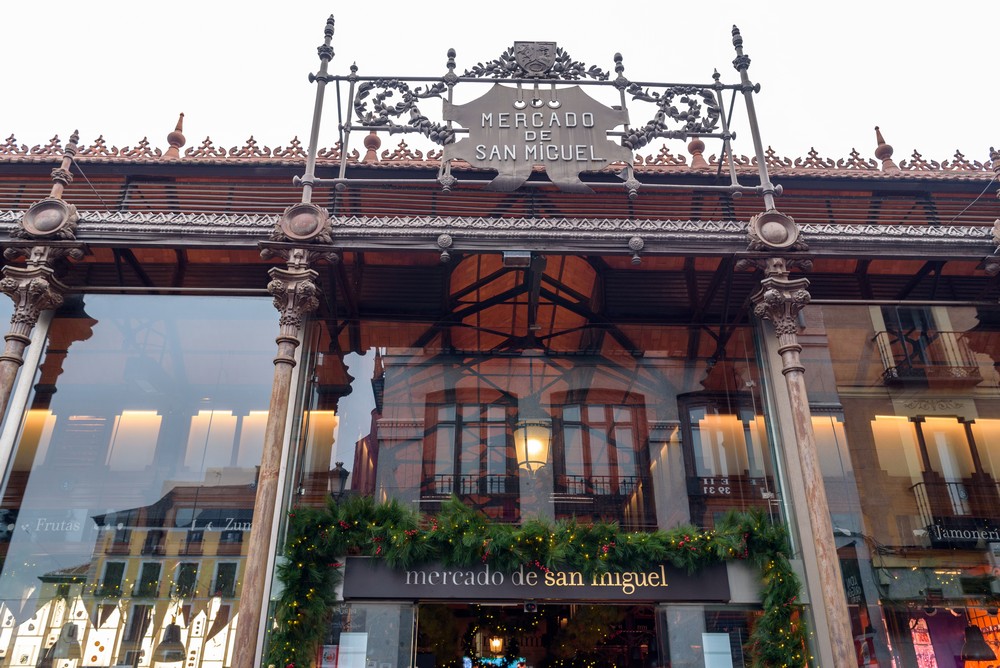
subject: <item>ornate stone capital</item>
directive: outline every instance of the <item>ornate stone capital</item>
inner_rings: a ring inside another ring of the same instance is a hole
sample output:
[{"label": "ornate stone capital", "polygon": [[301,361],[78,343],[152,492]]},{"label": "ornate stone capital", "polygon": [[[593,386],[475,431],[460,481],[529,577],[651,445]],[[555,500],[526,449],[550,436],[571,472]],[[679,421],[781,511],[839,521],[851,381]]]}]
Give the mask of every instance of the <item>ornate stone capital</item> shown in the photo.
[{"label": "ornate stone capital", "polygon": [[275,267],[269,270],[271,280],[267,288],[273,299],[275,308],[280,312],[279,323],[281,336],[297,338],[298,332],[305,317],[318,307],[320,291],[315,281],[319,275],[313,269],[287,269]]},{"label": "ornate stone capital", "polygon": [[43,310],[56,308],[63,303],[63,296],[68,288],[56,278],[54,270],[49,266],[21,267],[8,266],[3,268],[3,277],[0,281],[0,291],[11,297],[15,306],[8,337],[20,337],[27,341],[34,326]]},{"label": "ornate stone capital", "polygon": [[809,282],[807,278],[789,279],[786,264],[783,258],[771,258],[766,261],[765,276],[761,281],[761,289],[751,297],[754,315],[759,318],[772,321],[782,347],[799,347],[797,342],[798,322],[798,314],[810,302],[810,295],[808,291]]}]

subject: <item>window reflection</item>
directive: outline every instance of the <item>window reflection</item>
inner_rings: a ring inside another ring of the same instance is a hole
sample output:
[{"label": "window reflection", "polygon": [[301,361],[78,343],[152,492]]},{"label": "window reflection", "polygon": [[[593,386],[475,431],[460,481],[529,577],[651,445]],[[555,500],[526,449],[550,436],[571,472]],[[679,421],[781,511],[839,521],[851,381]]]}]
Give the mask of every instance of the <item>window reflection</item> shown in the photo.
[{"label": "window reflection", "polygon": [[72,664],[151,666],[165,636],[197,653],[196,665],[229,663],[235,621],[228,612],[238,596],[244,558],[243,535],[249,530],[272,374],[274,312],[267,300],[155,296],[93,296],[72,300],[55,314],[15,453],[4,480],[0,542],[0,649],[6,666],[73,668]]},{"label": "window reflection", "polygon": [[816,432],[857,650],[879,665],[942,665],[960,655],[969,637],[980,631],[992,643],[1000,594],[996,578],[997,552],[993,549],[1000,539],[1000,484],[996,469],[1000,399],[996,359],[1000,361],[1000,312],[992,308],[907,305],[876,306],[844,305],[812,310],[803,337],[811,343],[810,397],[822,396],[837,418],[832,431]]},{"label": "window reflection", "polygon": [[[326,326],[314,330],[314,350],[322,351],[305,364],[312,369],[300,431],[302,447],[296,479],[300,502],[321,505],[341,494],[372,494],[379,500],[395,499],[428,513],[436,512],[445,499],[455,496],[500,522],[521,522],[530,517],[615,521],[632,531],[692,522],[711,528],[718,514],[732,508],[760,507],[775,515],[778,509],[771,454],[752,360],[726,358],[714,341],[705,354],[688,357],[674,343],[670,353],[653,348],[640,355],[621,353],[560,353],[529,336],[521,342],[527,347],[477,353],[396,345],[377,346],[364,353],[336,353],[354,339],[330,339],[331,332],[344,331]],[[699,340],[688,328],[647,327],[629,330],[637,339],[654,342]],[[406,329],[359,324],[372,340],[399,343]],[[742,353],[748,351],[749,331],[736,329],[727,342]],[[343,489],[338,485],[346,469],[351,471]]]}]

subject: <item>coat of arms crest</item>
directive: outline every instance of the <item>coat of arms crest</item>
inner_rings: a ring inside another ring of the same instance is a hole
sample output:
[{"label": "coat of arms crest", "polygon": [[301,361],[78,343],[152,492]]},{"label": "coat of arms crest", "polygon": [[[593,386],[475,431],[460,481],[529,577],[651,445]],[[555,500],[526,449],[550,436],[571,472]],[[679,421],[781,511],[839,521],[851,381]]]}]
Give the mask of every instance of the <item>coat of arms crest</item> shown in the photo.
[{"label": "coat of arms crest", "polygon": [[550,69],[555,62],[557,49],[555,42],[540,42],[514,41],[514,54],[516,62],[528,76],[541,76]]}]

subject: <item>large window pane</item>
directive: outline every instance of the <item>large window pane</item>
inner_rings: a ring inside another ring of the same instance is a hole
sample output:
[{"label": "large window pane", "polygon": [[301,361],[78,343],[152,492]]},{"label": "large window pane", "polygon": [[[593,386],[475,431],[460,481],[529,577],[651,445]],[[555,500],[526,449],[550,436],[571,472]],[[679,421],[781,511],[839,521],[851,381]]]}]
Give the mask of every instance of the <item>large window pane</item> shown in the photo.
[{"label": "large window pane", "polygon": [[1000,341],[996,309],[983,307],[828,305],[808,311],[803,338],[811,343],[805,351],[805,367],[819,371],[807,377],[813,405],[813,421],[857,648],[869,654],[878,665],[951,665],[971,635],[979,631],[991,643],[990,630],[998,627],[1000,594],[996,579],[1000,540],[1000,481],[997,460],[1000,417]]},{"label": "large window pane", "polygon": [[55,314],[17,446],[4,481],[2,508],[9,530],[0,535],[0,618],[10,621],[0,628],[0,649],[6,650],[5,666],[34,666],[45,659],[54,637],[75,637],[83,652],[76,665],[149,667],[168,623],[178,623],[186,648],[198,658],[190,665],[229,663],[235,621],[227,613],[237,600],[245,556],[242,538],[250,525],[273,369],[274,310],[268,300],[254,299],[92,295]]}]

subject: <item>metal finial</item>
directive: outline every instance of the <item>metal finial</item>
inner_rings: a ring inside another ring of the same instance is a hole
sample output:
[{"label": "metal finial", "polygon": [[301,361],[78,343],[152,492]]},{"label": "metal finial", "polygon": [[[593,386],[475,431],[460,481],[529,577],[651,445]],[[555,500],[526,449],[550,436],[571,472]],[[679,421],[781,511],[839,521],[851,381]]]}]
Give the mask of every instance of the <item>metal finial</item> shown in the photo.
[{"label": "metal finial", "polygon": [[447,60],[446,65],[448,70],[443,79],[448,86],[453,86],[458,80],[458,76],[455,72],[456,63],[455,59],[456,55],[456,50],[453,48],[449,48],[447,52]]},{"label": "metal finial", "polygon": [[327,21],[324,31],[324,43],[317,48],[317,52],[322,62],[329,62],[334,57],[334,51],[331,45],[333,34],[334,36],[334,18],[331,14]]},{"label": "metal finial", "polygon": [[733,44],[736,50],[737,56],[733,61],[734,68],[740,72],[744,72],[748,69],[751,62],[749,56],[745,55],[742,48],[743,44],[743,40],[738,28],[734,25],[732,30],[733,40]]}]

